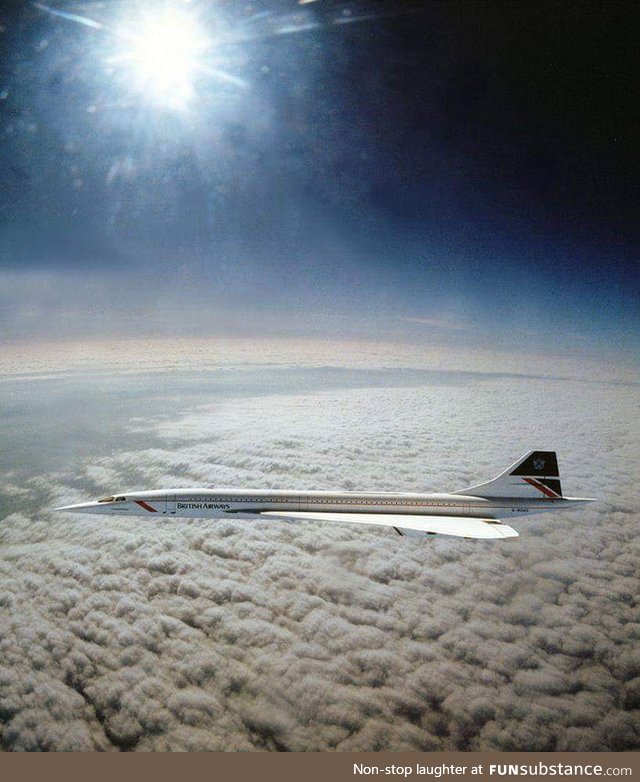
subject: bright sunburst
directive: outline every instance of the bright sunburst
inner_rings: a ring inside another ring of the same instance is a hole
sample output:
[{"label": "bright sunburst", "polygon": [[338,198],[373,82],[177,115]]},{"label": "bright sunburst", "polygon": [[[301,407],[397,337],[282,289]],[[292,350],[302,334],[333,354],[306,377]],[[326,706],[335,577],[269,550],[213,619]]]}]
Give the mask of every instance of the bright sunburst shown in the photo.
[{"label": "bright sunburst", "polygon": [[155,12],[147,12],[127,22],[126,28],[120,30],[118,51],[111,60],[127,67],[131,88],[148,102],[174,108],[184,108],[194,96],[196,81],[202,66],[202,59],[211,45],[211,39],[206,34],[195,13],[178,7],[165,7]]}]

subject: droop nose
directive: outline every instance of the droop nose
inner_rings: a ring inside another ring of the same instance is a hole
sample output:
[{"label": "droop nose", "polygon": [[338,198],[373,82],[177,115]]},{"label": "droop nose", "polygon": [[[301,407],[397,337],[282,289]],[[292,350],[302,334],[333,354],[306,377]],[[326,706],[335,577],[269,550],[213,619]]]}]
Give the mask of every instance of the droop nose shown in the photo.
[{"label": "droop nose", "polygon": [[110,506],[106,504],[95,501],[82,503],[58,507],[53,509],[54,511],[77,512],[103,512],[109,510]]}]

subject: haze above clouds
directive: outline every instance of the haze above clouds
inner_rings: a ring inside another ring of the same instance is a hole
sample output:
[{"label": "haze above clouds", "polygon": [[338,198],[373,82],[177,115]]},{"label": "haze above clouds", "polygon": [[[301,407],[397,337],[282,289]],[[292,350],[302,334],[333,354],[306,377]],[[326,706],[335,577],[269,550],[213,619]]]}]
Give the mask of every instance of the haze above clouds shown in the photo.
[{"label": "haze above clouds", "polygon": [[545,352],[540,343],[529,338],[527,350],[495,350],[487,346],[455,345],[447,344],[423,334],[419,340],[395,339],[355,339],[247,337],[154,338],[121,340],[9,342],[3,346],[0,367],[0,381],[11,379],[93,373],[144,373],[175,372],[169,382],[179,385],[183,372],[263,366],[310,368],[335,367],[347,369],[375,370],[388,368],[433,371],[454,371],[514,374],[621,382],[638,382],[640,371],[636,363],[622,361],[619,356],[610,356],[609,361],[597,360],[578,351],[563,351],[556,341],[553,352]]},{"label": "haze above clouds", "polygon": [[[5,749],[229,749],[347,750],[404,749],[627,749],[638,748],[640,691],[636,482],[639,437],[637,385],[596,381],[553,378],[553,360],[541,367],[549,377],[518,377],[502,356],[480,358],[485,374],[402,366],[401,353],[389,370],[390,349],[333,346],[337,367],[321,367],[331,346],[308,348],[309,368],[290,368],[299,359],[280,346],[282,367],[258,366],[265,356],[229,352],[214,371],[141,374],[97,372],[28,381],[8,379],[10,358],[3,364],[2,422],[10,452],[2,458],[0,549],[0,718]],[[582,512],[555,514],[519,521],[520,539],[510,542],[408,541],[386,531],[327,524],[215,520],[100,519],[51,513],[51,506],[126,489],[190,485],[409,490],[453,490],[494,475],[531,446],[558,449],[565,493],[598,497],[600,501]],[[79,368],[49,356],[51,367],[33,359],[33,372]],[[359,356],[357,369],[346,369],[348,353]]]}]

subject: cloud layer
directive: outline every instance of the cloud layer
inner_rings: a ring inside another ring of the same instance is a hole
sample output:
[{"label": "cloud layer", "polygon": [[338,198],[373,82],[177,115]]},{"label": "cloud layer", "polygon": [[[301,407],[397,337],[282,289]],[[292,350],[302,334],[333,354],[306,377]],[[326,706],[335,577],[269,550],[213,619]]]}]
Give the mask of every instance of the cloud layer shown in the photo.
[{"label": "cloud layer", "polygon": [[[633,387],[528,379],[454,379],[448,383],[403,388],[373,387],[229,396],[173,418],[141,415],[120,423],[133,435],[153,431],[154,445],[92,457],[78,475],[53,474],[28,480],[31,503],[0,521],[0,719],[5,749],[272,750],[378,750],[495,749],[506,750],[626,750],[639,747],[640,619],[637,609],[637,574],[640,570],[635,503],[638,447],[637,390]],[[448,490],[489,478],[530,447],[558,448],[565,492],[600,497],[600,503],[578,513],[560,513],[519,521],[520,540],[504,542],[406,540],[389,531],[324,524],[263,521],[108,519],[52,514],[46,507],[107,492],[170,485]],[[4,490],[21,499],[19,483],[5,475]]]}]

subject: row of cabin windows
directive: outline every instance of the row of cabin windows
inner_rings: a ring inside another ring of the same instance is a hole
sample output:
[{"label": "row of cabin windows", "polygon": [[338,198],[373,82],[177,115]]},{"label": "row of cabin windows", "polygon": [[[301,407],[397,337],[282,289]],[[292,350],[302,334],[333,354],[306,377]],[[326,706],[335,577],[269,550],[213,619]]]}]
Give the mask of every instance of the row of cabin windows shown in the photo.
[{"label": "row of cabin windows", "polygon": [[[341,504],[364,505],[388,505],[421,507],[426,506],[431,507],[435,506],[442,507],[459,507],[459,504],[451,502],[422,502],[412,501],[368,499],[337,499],[309,498],[303,495],[299,498],[291,499],[284,497],[278,498],[228,497],[217,498],[211,497],[206,498],[200,497],[185,497],[175,498],[180,502],[268,502],[272,503],[301,502],[315,504]],[[127,501],[125,496],[108,496],[97,501],[107,503]]]},{"label": "row of cabin windows", "polygon": [[380,505],[409,506],[422,507],[426,506],[430,507],[434,506],[447,507],[459,507],[459,504],[450,502],[426,502],[404,501],[376,500],[367,500],[321,499],[308,498],[309,504],[343,504],[366,505]]},{"label": "row of cabin windows", "polygon": [[208,497],[185,497],[175,498],[180,502],[207,502],[211,503],[230,502],[256,502],[279,503],[293,502],[297,503],[301,502],[305,504],[328,504],[332,505],[341,504],[364,505],[383,505],[404,506],[421,507],[426,506],[430,507],[434,506],[443,507],[459,507],[459,504],[451,502],[427,502],[357,499],[332,499],[306,498],[303,494],[300,499],[276,498],[234,497],[218,497],[214,498]]}]

